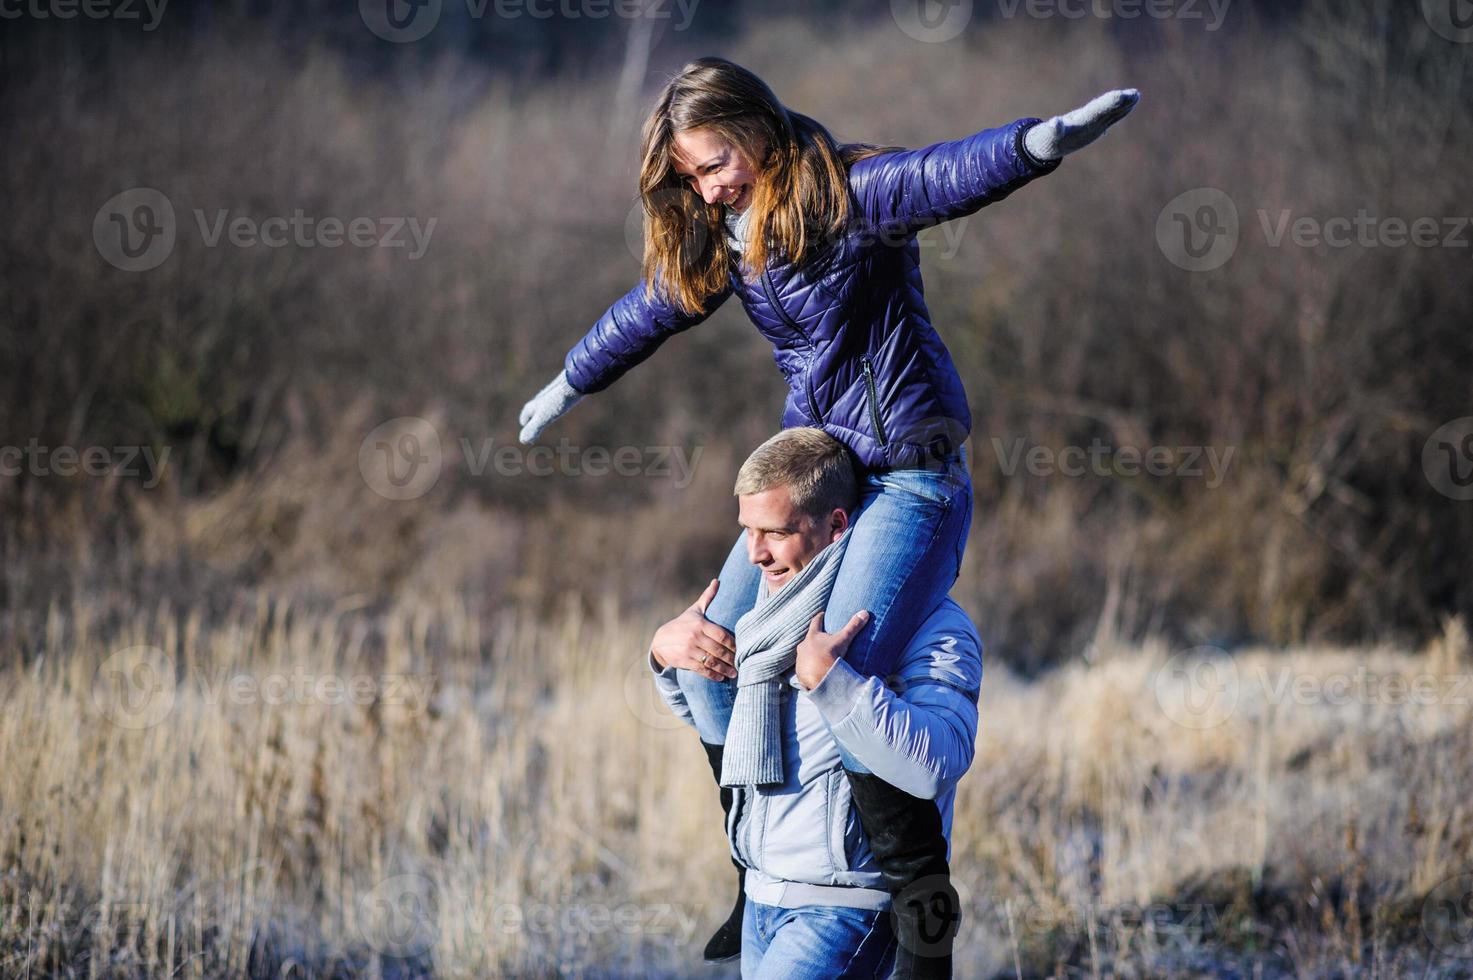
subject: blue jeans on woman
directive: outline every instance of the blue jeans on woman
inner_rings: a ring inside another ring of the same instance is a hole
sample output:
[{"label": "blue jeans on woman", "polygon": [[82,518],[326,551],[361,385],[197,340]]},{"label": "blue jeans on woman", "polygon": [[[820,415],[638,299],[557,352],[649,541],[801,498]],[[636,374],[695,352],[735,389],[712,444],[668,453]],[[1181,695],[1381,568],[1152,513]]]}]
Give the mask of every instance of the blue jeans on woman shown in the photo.
[{"label": "blue jeans on woman", "polygon": [[889,977],[897,949],[888,908],[876,910],[829,906],[808,906],[790,909],[746,902],[741,945],[741,975],[744,980],[833,980],[837,978],[880,978]]},{"label": "blue jeans on woman", "polygon": [[[870,620],[850,645],[844,659],[861,675],[888,677],[921,621],[945,598],[958,575],[972,518],[973,500],[970,474],[964,448],[931,467],[870,472],[859,479],[860,505],[851,517],[852,533],[825,610],[824,632],[837,632],[858,610],[869,610]],[[744,532],[740,533],[720,572],[718,592],[706,609],[705,618],[735,635],[737,620],[755,604],[761,576],[760,569],[748,559]],[[682,668],[676,674],[702,741],[723,745],[737,690],[736,678],[714,681]],[[870,772],[839,746],[844,767],[860,773]]]}]

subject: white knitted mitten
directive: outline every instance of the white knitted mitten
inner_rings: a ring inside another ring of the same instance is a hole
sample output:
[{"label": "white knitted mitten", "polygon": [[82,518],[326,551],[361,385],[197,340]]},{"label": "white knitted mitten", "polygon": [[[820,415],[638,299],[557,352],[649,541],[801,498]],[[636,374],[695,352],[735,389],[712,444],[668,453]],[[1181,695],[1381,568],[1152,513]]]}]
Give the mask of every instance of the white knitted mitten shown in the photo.
[{"label": "white knitted mitten", "polygon": [[518,437],[523,444],[531,444],[547,425],[565,413],[584,396],[571,385],[564,370],[524,405],[519,414],[518,421],[523,426]]},{"label": "white knitted mitten", "polygon": [[1109,127],[1129,113],[1141,97],[1137,89],[1129,88],[1109,91],[1097,97],[1085,105],[1062,116],[1056,116],[1030,127],[1025,134],[1023,141],[1028,153],[1041,161],[1051,161],[1078,150],[1099,138]]}]

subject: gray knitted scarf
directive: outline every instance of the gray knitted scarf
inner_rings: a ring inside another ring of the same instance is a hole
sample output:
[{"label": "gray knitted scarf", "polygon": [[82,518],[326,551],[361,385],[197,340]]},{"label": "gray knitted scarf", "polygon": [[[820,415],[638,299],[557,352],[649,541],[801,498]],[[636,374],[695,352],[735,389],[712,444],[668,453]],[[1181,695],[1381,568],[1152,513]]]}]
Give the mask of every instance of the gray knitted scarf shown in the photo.
[{"label": "gray knitted scarf", "polygon": [[784,773],[779,704],[780,690],[796,661],[796,648],[806,635],[812,618],[826,607],[853,525],[823,550],[776,593],[768,594],[765,578],[761,584],[756,605],[736,621],[737,692],[727,733],[720,784],[724,786],[782,784]]},{"label": "gray knitted scarf", "polygon": [[742,252],[750,223],[752,210],[749,205],[744,212],[739,213],[729,208],[724,208],[724,220],[727,230],[729,243],[735,251]]}]

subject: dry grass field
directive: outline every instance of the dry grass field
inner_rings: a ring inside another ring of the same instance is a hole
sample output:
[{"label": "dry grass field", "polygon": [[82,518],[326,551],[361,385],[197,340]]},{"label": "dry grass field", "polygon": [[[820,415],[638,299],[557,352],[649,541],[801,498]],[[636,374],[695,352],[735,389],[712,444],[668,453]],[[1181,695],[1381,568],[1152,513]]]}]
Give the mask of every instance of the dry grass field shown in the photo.
[{"label": "dry grass field", "polygon": [[[30,658],[7,652],[0,678],[0,870],[0,974],[7,976],[687,976],[699,970],[699,947],[729,899],[732,877],[719,828],[720,810],[695,738],[661,709],[640,660],[654,621],[629,618],[612,602],[542,620],[513,613],[487,618],[453,597],[387,608],[306,610],[263,595],[258,603],[217,611],[94,601],[52,608]],[[987,666],[977,756],[958,796],[953,862],[967,909],[958,976],[1458,976],[1473,966],[1464,895],[1473,858],[1473,718],[1463,684],[1473,669],[1466,633],[1457,621],[1424,652],[1372,649],[1246,650],[1197,662],[1155,646],[1111,649],[1033,683]]]},{"label": "dry grass field", "polygon": [[[0,470],[0,977],[735,977],[698,957],[734,886],[714,786],[696,738],[661,710],[641,660],[652,630],[699,594],[737,535],[730,487],[740,461],[778,426],[785,385],[738,303],[731,303],[547,430],[545,445],[687,452],[691,476],[500,473],[485,460],[516,445],[516,412],[638,273],[637,147],[642,104],[686,57],[717,52],[751,68],[839,139],[921,147],[1134,85],[1143,101],[1118,130],[1004,202],[921,234],[928,306],[972,403],[974,521],[956,596],[988,643],[976,761],[959,788],[952,861],[965,908],[958,977],[1473,977],[1473,508],[1444,431],[1473,432],[1473,292],[1466,289],[1469,246],[1297,244],[1282,222],[1463,220],[1473,197],[1473,132],[1466,124],[1473,46],[1441,35],[1411,0],[1236,1],[1219,33],[1189,18],[1031,17],[1035,3],[1004,4],[949,43],[923,43],[898,28],[888,3],[826,19],[775,1],[747,19],[711,4],[705,34],[664,35],[623,87],[617,59],[639,43],[589,19],[557,25],[591,53],[520,76],[444,24],[425,46],[374,38],[351,2],[211,0],[151,33],[56,16],[1,24],[0,468],[20,449],[169,454],[156,475]],[[212,233],[223,215],[254,227],[300,213],[315,219],[435,222],[422,254],[393,248],[239,245]],[[168,201],[177,240],[157,268],[131,271],[102,252],[109,201],[146,188]],[[1162,243],[1179,200],[1207,191],[1234,204],[1236,246],[1220,269],[1192,271]],[[1232,460],[1221,473],[1064,472],[1006,463],[1015,449],[1055,459],[1099,444],[1114,459],[1156,448]],[[404,418],[436,434],[434,486],[397,496],[370,467],[373,432]]]}]

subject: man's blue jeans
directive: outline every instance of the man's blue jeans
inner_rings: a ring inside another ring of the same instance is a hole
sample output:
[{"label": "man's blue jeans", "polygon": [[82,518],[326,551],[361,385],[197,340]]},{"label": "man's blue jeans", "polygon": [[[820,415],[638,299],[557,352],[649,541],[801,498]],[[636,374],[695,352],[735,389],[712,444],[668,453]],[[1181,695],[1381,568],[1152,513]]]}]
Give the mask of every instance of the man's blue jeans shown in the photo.
[{"label": "man's blue jeans", "polygon": [[896,950],[889,909],[870,910],[830,906],[807,906],[796,909],[785,909],[747,901],[744,915],[741,948],[741,975],[744,980],[833,980],[837,978],[882,978],[890,975]]},{"label": "man's blue jeans", "polygon": [[[920,623],[945,598],[958,575],[972,517],[972,483],[964,450],[930,467],[876,472],[860,478],[861,505],[852,517],[854,528],[825,610],[824,631],[831,633],[841,629],[857,611],[868,609],[872,618],[851,644],[844,659],[860,674],[888,677]],[[704,615],[735,635],[737,620],[755,604],[761,571],[748,560],[744,531],[740,533],[719,575],[719,588]],[[724,744],[736,692],[736,679],[716,682],[682,669],[676,674],[702,741]],[[845,767],[862,773],[868,770],[839,747]]]}]

